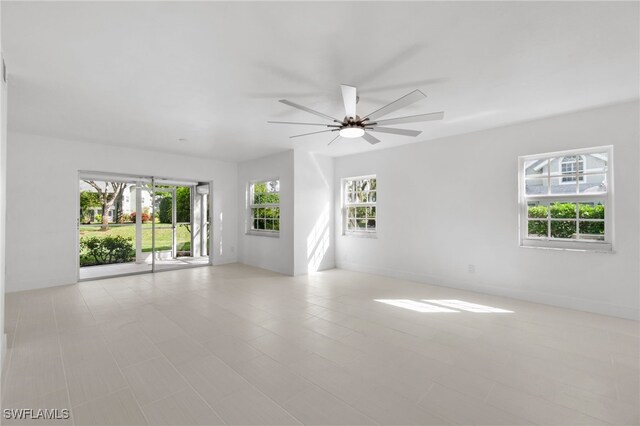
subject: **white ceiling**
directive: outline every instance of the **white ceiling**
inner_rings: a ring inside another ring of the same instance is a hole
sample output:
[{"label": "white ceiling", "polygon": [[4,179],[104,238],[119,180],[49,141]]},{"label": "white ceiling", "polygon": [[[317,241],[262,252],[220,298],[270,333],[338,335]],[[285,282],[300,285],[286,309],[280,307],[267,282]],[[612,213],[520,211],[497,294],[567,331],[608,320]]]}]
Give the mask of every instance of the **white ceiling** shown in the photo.
[{"label": "white ceiling", "polygon": [[[639,2],[527,2],[317,3],[45,2],[2,2],[2,41],[9,73],[9,129],[14,131],[238,161],[262,156],[295,147],[337,156],[433,139],[636,98],[639,92]],[[339,87],[341,83],[357,85],[360,97],[358,114],[369,112],[417,88],[429,97],[386,118],[445,110],[445,121],[394,126],[424,131],[418,138],[377,134],[383,142],[373,147],[361,139],[342,140],[328,148],[330,133],[289,140],[290,135],[321,130],[315,127],[266,124],[267,120],[322,122],[319,118],[277,103],[282,97],[340,118],[344,115]]]}]

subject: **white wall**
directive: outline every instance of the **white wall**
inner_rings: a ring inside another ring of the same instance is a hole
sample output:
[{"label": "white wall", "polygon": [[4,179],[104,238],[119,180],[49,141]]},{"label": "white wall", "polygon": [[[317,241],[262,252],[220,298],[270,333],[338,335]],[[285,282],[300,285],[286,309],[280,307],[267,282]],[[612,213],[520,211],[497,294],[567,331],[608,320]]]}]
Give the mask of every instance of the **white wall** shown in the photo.
[{"label": "white wall", "polygon": [[[0,370],[3,368],[7,346],[6,334],[4,332],[4,311],[5,275],[6,268],[5,257],[6,239],[5,235],[6,209],[6,198],[7,138],[7,87],[0,79]],[[0,52],[2,51],[1,47],[2,43],[0,38]],[[1,21],[1,11],[0,13],[0,23]]]},{"label": "white wall", "polygon": [[[294,254],[293,250],[294,232],[294,152],[290,150],[282,153],[245,162],[238,164],[238,221],[239,261],[246,264],[289,275],[294,275]],[[248,219],[247,196],[248,184],[252,181],[273,179],[280,178],[280,232],[278,237],[246,234]]]},{"label": "white wall", "polygon": [[[480,132],[335,159],[335,185],[343,177],[376,174],[378,179],[378,239],[341,236],[339,191],[336,191],[336,265],[341,268],[363,271],[512,297],[538,302],[630,318],[639,318],[639,187],[640,183],[638,101]],[[518,209],[517,156],[602,145],[614,145],[615,168],[615,254],[520,248],[518,238]],[[475,265],[475,273],[467,272],[470,264]]]},{"label": "white wall", "polygon": [[294,171],[295,188],[294,201],[295,207],[294,228],[294,275],[304,274],[335,267],[334,246],[333,186],[333,158],[328,157],[304,151],[296,150],[294,154]]},{"label": "white wall", "polygon": [[7,217],[7,265],[6,288],[7,292],[74,283],[77,279],[77,236],[78,170],[83,170],[146,175],[203,181],[213,181],[213,212],[214,264],[236,262],[237,232],[237,165],[233,163],[133,149],[48,138],[25,134],[9,133],[8,138]]}]

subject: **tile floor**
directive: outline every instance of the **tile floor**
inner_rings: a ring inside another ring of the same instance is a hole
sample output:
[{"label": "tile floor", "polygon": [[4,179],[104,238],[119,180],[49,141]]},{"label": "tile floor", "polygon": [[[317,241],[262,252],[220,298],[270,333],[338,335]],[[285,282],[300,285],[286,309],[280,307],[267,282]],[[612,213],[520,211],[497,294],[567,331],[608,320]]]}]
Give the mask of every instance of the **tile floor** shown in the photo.
[{"label": "tile floor", "polygon": [[445,424],[482,425],[555,424],[560,425],[605,424],[633,425],[639,423],[639,331],[637,322],[348,271],[333,270],[302,277],[287,277],[247,266],[225,265],[109,279],[6,295],[6,324],[10,348],[2,384],[2,408],[70,408],[72,418],[52,424],[240,424]]}]

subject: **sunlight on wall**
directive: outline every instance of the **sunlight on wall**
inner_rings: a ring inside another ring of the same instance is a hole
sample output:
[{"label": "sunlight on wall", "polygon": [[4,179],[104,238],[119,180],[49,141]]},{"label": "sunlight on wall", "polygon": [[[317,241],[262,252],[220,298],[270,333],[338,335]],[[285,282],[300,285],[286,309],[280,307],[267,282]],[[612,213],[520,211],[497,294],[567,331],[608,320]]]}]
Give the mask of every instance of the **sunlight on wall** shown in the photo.
[{"label": "sunlight on wall", "polygon": [[322,211],[307,239],[307,250],[308,272],[317,272],[330,245],[329,224],[329,205],[328,202]]},{"label": "sunlight on wall", "polygon": [[420,302],[407,299],[374,299],[374,301],[379,302],[398,307],[419,312],[427,312],[431,313],[442,312],[457,312],[464,311],[476,313],[513,313],[513,311],[482,305],[451,299],[443,300],[421,299],[424,301]]},{"label": "sunlight on wall", "polygon": [[418,302],[406,299],[375,299],[376,302],[379,302],[394,306],[419,312],[428,312],[432,313],[441,312],[460,312],[455,310],[454,310],[443,307],[432,305],[426,303]]},{"label": "sunlight on wall", "polygon": [[[219,217],[219,232],[220,236],[219,245],[219,255],[223,257],[223,242],[222,238],[223,222],[223,214],[224,213],[220,212]],[[208,231],[210,232],[211,238],[213,238],[213,230]],[[211,223],[210,226],[213,226],[213,223]]]}]

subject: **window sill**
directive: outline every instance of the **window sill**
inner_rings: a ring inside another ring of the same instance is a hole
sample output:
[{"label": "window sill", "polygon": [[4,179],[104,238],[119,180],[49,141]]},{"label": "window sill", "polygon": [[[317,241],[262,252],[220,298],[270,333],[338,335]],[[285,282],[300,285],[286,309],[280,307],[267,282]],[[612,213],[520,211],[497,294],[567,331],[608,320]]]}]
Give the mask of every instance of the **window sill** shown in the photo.
[{"label": "window sill", "polygon": [[531,248],[553,250],[589,252],[605,253],[610,254],[615,253],[612,244],[607,242],[593,241],[563,241],[544,239],[523,238],[520,243],[520,247],[525,248]]},{"label": "window sill", "polygon": [[250,236],[258,236],[274,238],[279,238],[280,235],[279,232],[259,231],[249,231],[245,232],[245,235]]},{"label": "window sill", "polygon": [[344,237],[349,237],[364,238],[377,239],[377,233],[357,232],[346,232],[341,235]]}]

